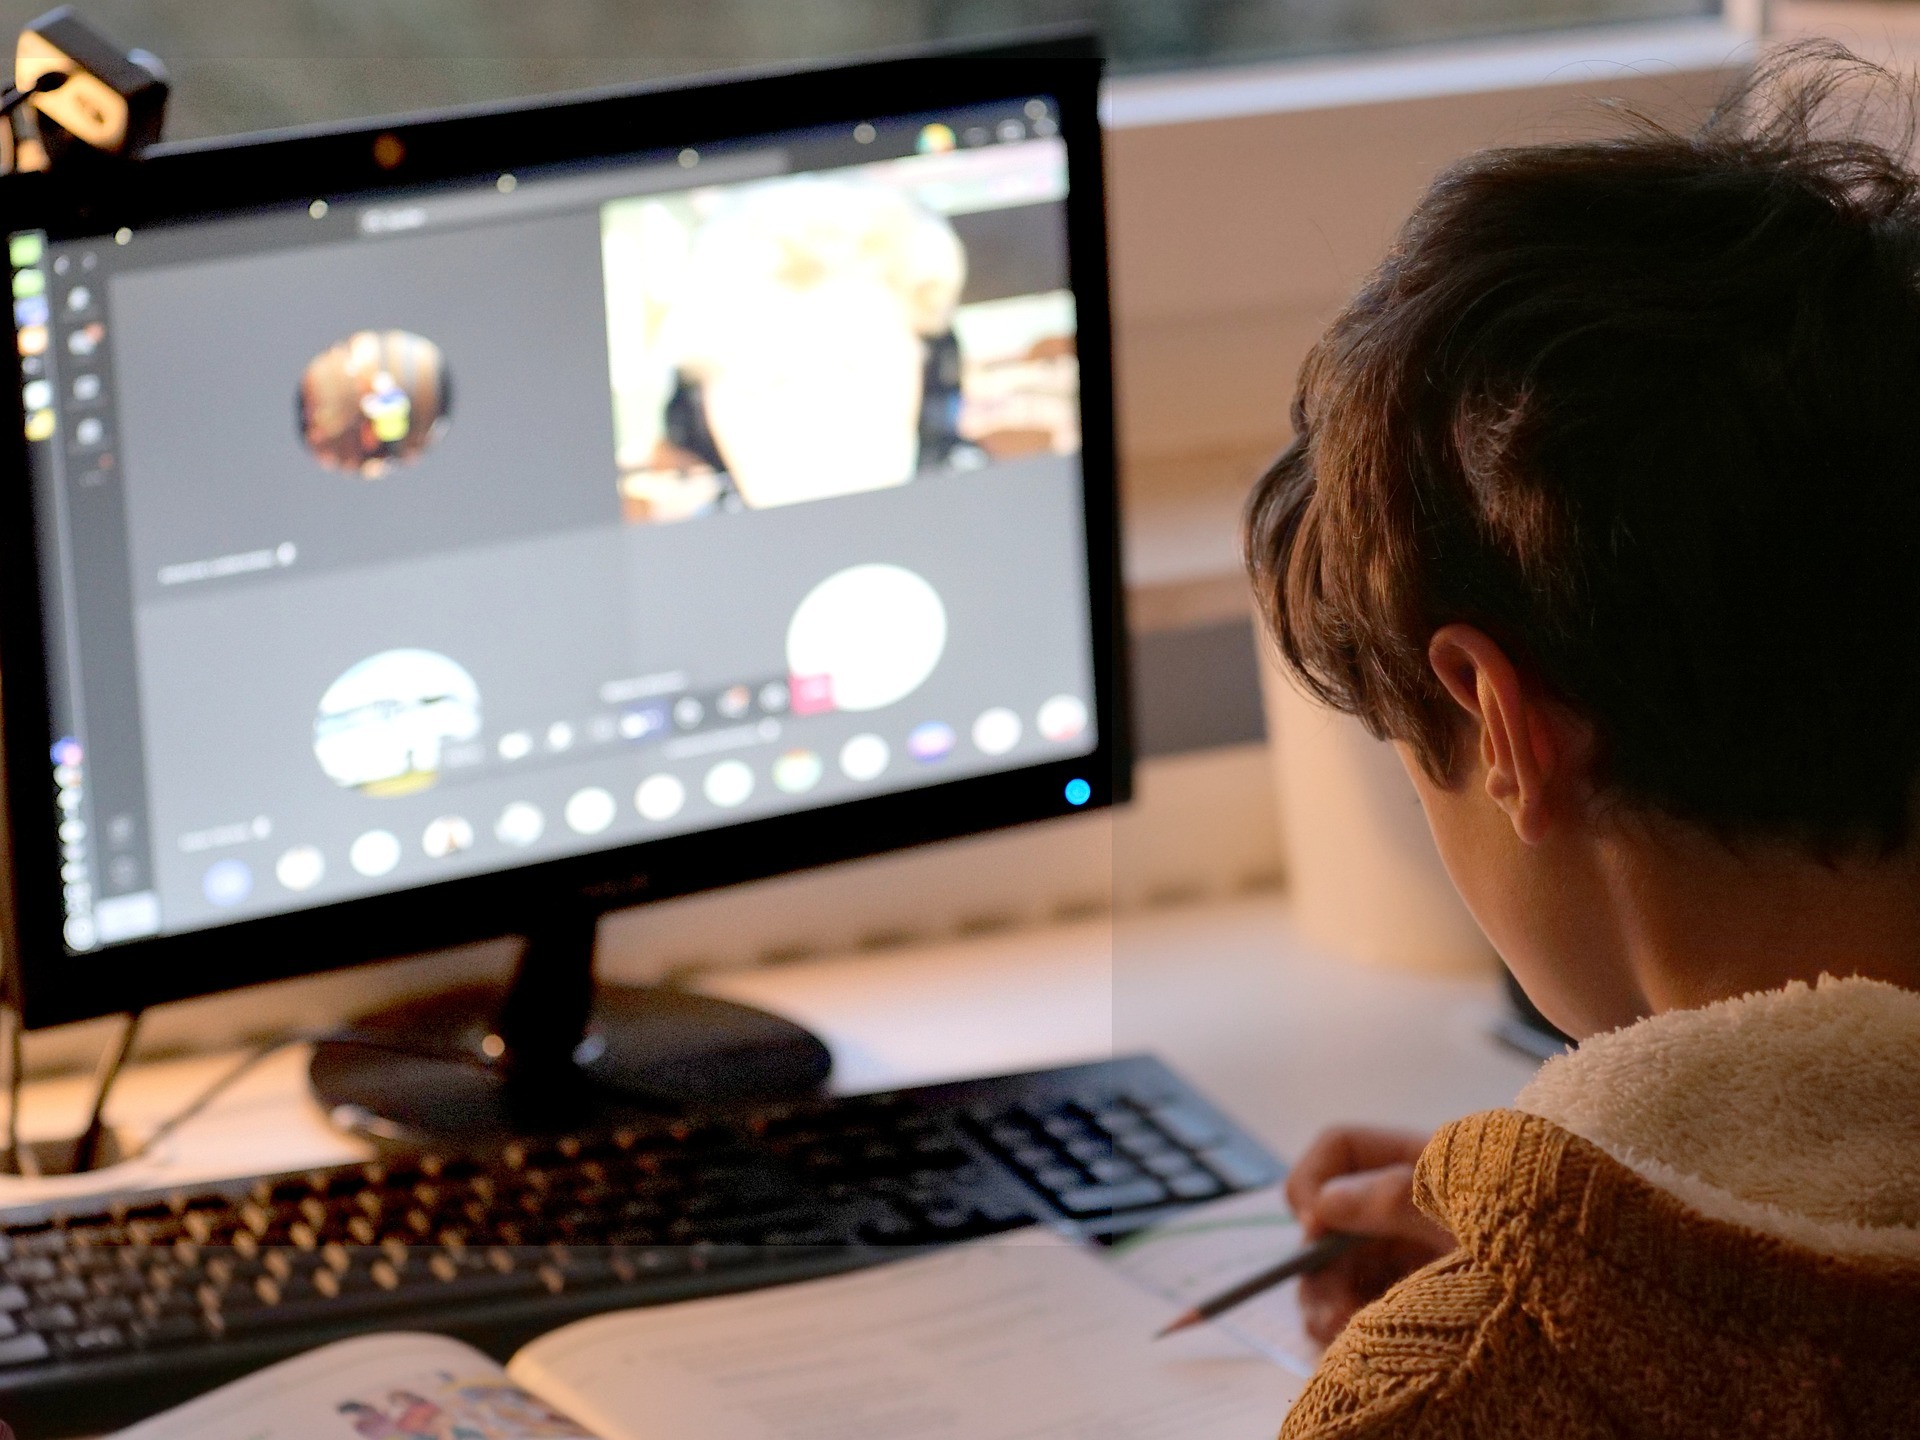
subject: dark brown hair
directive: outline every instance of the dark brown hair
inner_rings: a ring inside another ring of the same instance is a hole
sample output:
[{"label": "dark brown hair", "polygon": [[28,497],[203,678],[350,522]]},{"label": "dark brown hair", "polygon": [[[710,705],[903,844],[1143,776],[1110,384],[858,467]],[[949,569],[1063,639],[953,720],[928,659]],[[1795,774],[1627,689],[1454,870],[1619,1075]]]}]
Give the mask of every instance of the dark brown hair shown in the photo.
[{"label": "dark brown hair", "polygon": [[1413,749],[1437,780],[1454,774],[1462,718],[1434,677],[1425,652],[1436,628],[1458,620],[1486,630],[1541,686],[1594,725],[1609,793],[1724,836],[1787,839],[1820,851],[1905,843],[1920,755],[1920,181],[1902,158],[1910,143],[1862,139],[1856,82],[1891,87],[1891,78],[1837,51],[1800,49],[1774,64],[1692,135],[1640,124],[1618,139],[1485,151],[1439,176],[1386,259],[1308,356],[1293,406],[1294,440],[1256,487],[1248,511],[1248,561],[1283,657],[1316,695]]}]

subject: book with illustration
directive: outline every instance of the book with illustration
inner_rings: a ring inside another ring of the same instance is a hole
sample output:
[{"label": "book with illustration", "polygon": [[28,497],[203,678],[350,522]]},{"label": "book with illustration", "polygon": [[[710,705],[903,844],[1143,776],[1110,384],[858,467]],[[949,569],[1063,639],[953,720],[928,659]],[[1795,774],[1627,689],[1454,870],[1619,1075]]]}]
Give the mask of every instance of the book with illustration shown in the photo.
[{"label": "book with illustration", "polygon": [[[1306,1373],[1281,1323],[1242,1333],[1217,1325],[1155,1344],[1153,1334],[1193,1296],[1173,1293],[1270,1253],[1278,1232],[1229,1218],[1118,1256],[1037,1228],[822,1280],[590,1317],[537,1338],[503,1365],[460,1341],[428,1333],[382,1333],[339,1341],[278,1364],[119,1433],[115,1440],[794,1440],[1260,1440],[1274,1433]],[[1223,1262],[1222,1236],[1261,1250]]]}]

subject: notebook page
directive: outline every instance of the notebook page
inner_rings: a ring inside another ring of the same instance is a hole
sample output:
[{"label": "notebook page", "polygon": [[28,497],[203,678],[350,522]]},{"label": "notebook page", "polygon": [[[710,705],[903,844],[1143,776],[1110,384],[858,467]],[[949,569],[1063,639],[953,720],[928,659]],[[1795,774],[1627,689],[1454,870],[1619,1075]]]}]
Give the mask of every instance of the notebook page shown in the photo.
[{"label": "notebook page", "polygon": [[591,1434],[512,1383],[499,1365],[466,1345],[437,1335],[390,1333],[364,1336],[332,1344],[269,1367],[154,1418],[117,1433],[111,1440],[394,1440],[416,1435],[482,1437],[486,1440],[593,1440]]},{"label": "notebook page", "polygon": [[1042,1231],[1026,1231],[844,1276],[794,1286],[592,1318],[532,1342],[511,1363],[513,1376],[610,1440],[1268,1440],[1304,1382],[1216,1332],[1197,1331],[1156,1344],[1150,1337],[1178,1308],[1118,1275],[1088,1248]]},{"label": "notebook page", "polygon": [[[1133,1281],[1186,1307],[1196,1305],[1277,1263],[1305,1243],[1301,1228],[1288,1209],[1281,1189],[1276,1185],[1192,1208],[1178,1217],[1123,1240],[1109,1252],[1109,1261]],[[1210,1323],[1303,1378],[1313,1375],[1324,1349],[1308,1336],[1299,1303],[1300,1280],[1295,1279],[1268,1290]]]}]

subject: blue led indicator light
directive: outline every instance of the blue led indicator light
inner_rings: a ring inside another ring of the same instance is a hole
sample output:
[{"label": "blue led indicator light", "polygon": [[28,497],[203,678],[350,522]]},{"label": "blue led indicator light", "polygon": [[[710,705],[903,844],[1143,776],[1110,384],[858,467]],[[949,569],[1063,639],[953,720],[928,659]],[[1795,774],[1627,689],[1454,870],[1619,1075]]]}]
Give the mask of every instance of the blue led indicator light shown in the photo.
[{"label": "blue led indicator light", "polygon": [[1065,798],[1070,805],[1077,806],[1085,805],[1092,797],[1092,786],[1083,778],[1074,778],[1067,782],[1064,792]]}]

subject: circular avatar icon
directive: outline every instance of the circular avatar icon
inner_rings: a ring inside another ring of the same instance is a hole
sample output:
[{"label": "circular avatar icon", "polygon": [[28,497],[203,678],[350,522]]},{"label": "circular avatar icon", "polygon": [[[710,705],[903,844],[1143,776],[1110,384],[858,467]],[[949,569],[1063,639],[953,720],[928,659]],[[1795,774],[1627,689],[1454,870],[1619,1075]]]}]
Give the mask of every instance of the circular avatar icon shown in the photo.
[{"label": "circular avatar icon", "polygon": [[789,670],[796,681],[795,710],[801,710],[800,693],[809,697],[805,710],[871,711],[893,704],[911,694],[931,675],[942,655],[947,636],[947,617],[939,595],[924,578],[899,566],[875,563],[843,569],[817,585],[800,603],[790,621],[786,641]]},{"label": "circular avatar icon", "polygon": [[841,769],[850,779],[863,782],[876,778],[885,770],[890,758],[889,748],[882,738],[873,734],[863,733],[850,738],[841,749],[839,759]]},{"label": "circular avatar icon", "polygon": [[976,719],[971,732],[974,745],[985,754],[996,756],[1006,754],[1018,743],[1022,732],[1022,725],[1017,713],[1003,707],[995,707],[982,712]]},{"label": "circular avatar icon", "polygon": [[275,877],[283,887],[296,892],[303,892],[312,888],[324,878],[326,866],[324,856],[318,848],[310,845],[299,845],[291,848],[281,855],[275,865]]},{"label": "circular avatar icon", "polygon": [[774,761],[772,767],[772,779],[777,788],[789,794],[803,794],[818,784],[823,775],[824,765],[819,755],[810,749],[796,748],[785,752]]},{"label": "circular avatar icon", "polygon": [[326,468],[353,472],[366,479],[380,478],[393,465],[414,460],[444,431],[451,408],[451,386],[441,348],[422,336],[399,330],[361,330],[340,341],[310,361],[301,375],[297,399],[297,417],[301,437],[314,458]]},{"label": "circular avatar icon", "polygon": [[636,809],[644,819],[655,822],[663,822],[676,816],[684,804],[686,794],[684,784],[672,774],[659,773],[648,777],[637,786],[634,798]]},{"label": "circular avatar icon", "polygon": [[517,801],[505,806],[495,823],[494,832],[497,839],[506,844],[523,848],[536,842],[544,832],[545,818],[539,808],[527,802]]},{"label": "circular avatar icon", "polygon": [[586,787],[575,792],[567,801],[563,812],[567,825],[576,832],[585,835],[600,834],[611,825],[617,813],[617,805],[610,793],[599,787]]},{"label": "circular avatar icon", "polygon": [[252,872],[245,862],[236,858],[218,860],[207,869],[203,877],[203,892],[209,903],[224,907],[237,904],[245,900],[251,892],[253,881]]},{"label": "circular avatar icon", "polygon": [[432,651],[408,649],[385,651],[355,665],[339,677],[323,695],[314,723],[313,750],[324,772],[338,784],[381,796],[406,794],[426,788],[437,778],[444,743],[472,739],[481,729],[479,689],[469,674],[453,660]]},{"label": "circular avatar icon", "polygon": [[359,874],[371,878],[382,876],[393,870],[400,860],[402,851],[400,842],[396,836],[386,830],[373,830],[364,833],[355,839],[349,850],[349,862]]},{"label": "circular avatar icon", "polygon": [[755,783],[753,771],[745,762],[735,759],[718,762],[707,772],[703,787],[704,793],[709,802],[720,808],[733,808],[743,803],[752,794]]},{"label": "circular avatar icon", "polygon": [[951,725],[938,721],[929,721],[916,726],[909,735],[907,743],[908,752],[915,759],[924,763],[933,763],[945,758],[954,748],[957,738]]},{"label": "circular avatar icon", "polygon": [[1038,730],[1048,741],[1064,742],[1076,739],[1085,731],[1089,716],[1085,703],[1075,696],[1062,694],[1051,698],[1042,705],[1037,716]]},{"label": "circular avatar icon", "polygon": [[423,850],[430,858],[443,858],[470,848],[476,839],[472,823],[460,816],[443,816],[430,821],[423,832],[422,841]]}]

